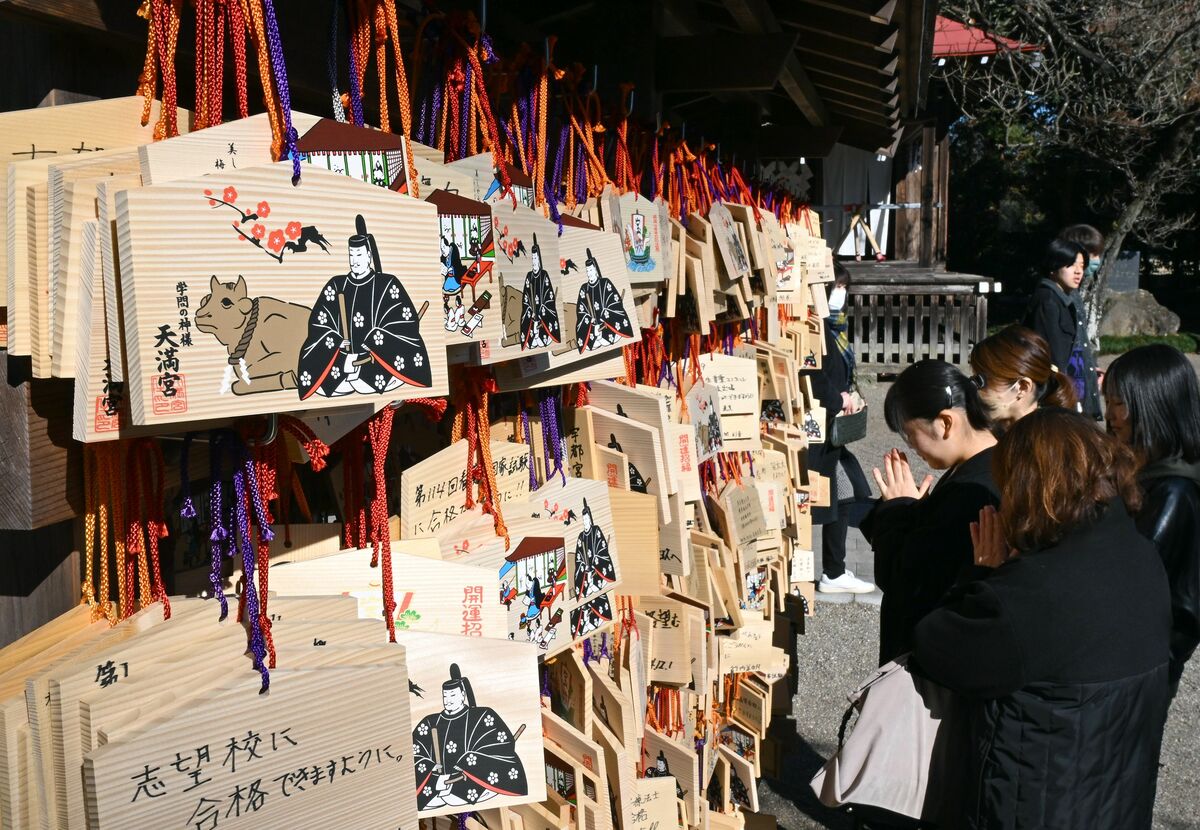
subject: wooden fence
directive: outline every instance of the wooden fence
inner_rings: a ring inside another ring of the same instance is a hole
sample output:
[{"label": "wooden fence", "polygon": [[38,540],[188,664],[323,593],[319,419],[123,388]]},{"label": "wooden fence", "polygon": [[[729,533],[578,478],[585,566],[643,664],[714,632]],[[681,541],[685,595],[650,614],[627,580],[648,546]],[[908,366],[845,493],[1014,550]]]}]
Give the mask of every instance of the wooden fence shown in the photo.
[{"label": "wooden fence", "polygon": [[874,367],[907,365],[926,358],[935,358],[965,366],[974,345],[987,335],[988,297],[1001,287],[986,278],[956,274],[898,275],[875,281],[856,273],[849,291],[847,314],[850,323],[849,337],[859,364]]}]

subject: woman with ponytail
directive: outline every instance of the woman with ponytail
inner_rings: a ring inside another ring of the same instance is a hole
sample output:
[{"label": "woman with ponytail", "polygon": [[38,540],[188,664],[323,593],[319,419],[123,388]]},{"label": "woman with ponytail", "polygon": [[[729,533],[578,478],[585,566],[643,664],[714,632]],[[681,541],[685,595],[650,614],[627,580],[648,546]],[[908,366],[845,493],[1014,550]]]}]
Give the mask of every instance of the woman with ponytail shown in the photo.
[{"label": "woman with ponytail", "polygon": [[1077,399],[1072,381],[1052,362],[1049,345],[1039,334],[1022,326],[1012,325],[976,344],[969,361],[975,373],[972,380],[979,390],[980,397],[988,411],[994,428],[999,432],[1005,431],[1016,421],[1043,406],[1052,406],[1076,412]]},{"label": "woman with ponytail", "polygon": [[960,577],[971,576],[975,565],[970,527],[983,507],[1000,503],[991,471],[991,455],[996,442],[978,388],[952,365],[939,360],[922,360],[904,370],[887,394],[884,407],[886,423],[933,469],[946,471],[934,487],[932,475],[917,485],[905,453],[893,448],[885,455],[883,472],[877,467],[872,472],[882,496],[860,527],[875,552],[875,581],[883,592],[880,627],[880,665],[911,650],[914,626],[937,606],[946,592]]}]

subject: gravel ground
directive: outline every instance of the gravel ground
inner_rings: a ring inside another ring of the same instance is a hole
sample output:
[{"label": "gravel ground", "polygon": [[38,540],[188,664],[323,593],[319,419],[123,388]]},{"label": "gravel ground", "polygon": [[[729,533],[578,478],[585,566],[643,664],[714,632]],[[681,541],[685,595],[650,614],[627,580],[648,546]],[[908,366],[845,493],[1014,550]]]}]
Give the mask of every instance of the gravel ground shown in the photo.
[{"label": "gravel ground", "polygon": [[[838,729],[847,704],[844,696],[876,667],[878,620],[877,595],[863,595],[852,601],[818,602],[815,617],[807,619],[807,633],[798,640],[799,691],[793,701],[791,721],[774,725],[784,737],[782,769],[788,771],[782,780],[764,779],[759,784],[760,811],[776,816],[779,827],[788,830],[815,828],[854,828],[848,815],[823,808],[812,793],[807,782],[836,748]],[[1200,671],[1195,660],[1189,664],[1169,716],[1164,738],[1154,827],[1158,830],[1200,829]],[[860,379],[863,394],[872,410],[868,436],[853,447],[870,479],[870,467],[878,465],[883,453],[895,445],[903,449],[903,442],[887,431],[881,412],[887,383],[874,383],[872,377]],[[848,543],[848,565],[859,575],[870,579],[873,569],[868,545],[853,528]],[[919,459],[910,454],[918,480],[927,471]],[[813,540],[819,552],[819,537]]]}]

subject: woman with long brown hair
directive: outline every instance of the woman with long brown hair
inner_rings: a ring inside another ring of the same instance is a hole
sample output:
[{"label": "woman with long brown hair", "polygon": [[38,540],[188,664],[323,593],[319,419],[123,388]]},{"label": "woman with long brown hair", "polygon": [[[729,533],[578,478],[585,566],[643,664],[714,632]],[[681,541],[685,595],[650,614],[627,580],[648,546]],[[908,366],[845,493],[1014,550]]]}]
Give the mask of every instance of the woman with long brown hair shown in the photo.
[{"label": "woman with long brown hair", "polygon": [[957,793],[965,814],[949,826],[968,829],[1069,827],[1096,830],[1137,830],[1151,827],[1159,751],[1167,705],[1168,639],[1171,617],[1166,575],[1153,545],[1140,534],[1131,517],[1141,500],[1133,454],[1082,415],[1047,407],[1017,421],[996,447],[992,469],[1001,495],[999,512],[985,507],[973,532],[977,564],[995,568],[986,578],[956,587],[916,628],[914,656],[920,671],[968,700],[967,791]]},{"label": "woman with long brown hair", "polygon": [[1074,411],[1078,408],[1073,382],[1053,363],[1049,346],[1044,338],[1032,330],[1022,326],[1012,325],[980,342],[972,350],[970,364],[974,373],[972,380],[980,390],[980,397],[988,411],[994,426],[1002,431],[1021,418],[1042,406],[1053,406]]}]

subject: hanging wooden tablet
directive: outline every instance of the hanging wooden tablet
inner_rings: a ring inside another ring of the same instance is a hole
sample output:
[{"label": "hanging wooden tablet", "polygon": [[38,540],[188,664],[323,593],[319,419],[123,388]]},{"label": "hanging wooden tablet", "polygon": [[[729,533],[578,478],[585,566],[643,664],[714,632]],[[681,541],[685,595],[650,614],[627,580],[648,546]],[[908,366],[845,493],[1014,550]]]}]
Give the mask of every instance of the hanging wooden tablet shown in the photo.
[{"label": "hanging wooden tablet", "polygon": [[598,777],[579,760],[548,740],[545,745],[545,757],[544,772],[547,782],[549,803],[560,810],[560,816],[580,827],[586,826],[586,821],[595,827],[600,810],[609,811],[609,803],[598,801],[601,793]]},{"label": "hanging wooden tablet", "polygon": [[547,659],[543,667],[550,689],[549,702],[551,713],[584,734],[590,734],[592,721],[592,678],[576,650],[569,650],[557,656]]},{"label": "hanging wooden tablet", "polygon": [[630,752],[628,767],[609,765],[610,770],[619,771],[623,774],[632,769],[634,760],[637,756],[637,746],[640,733],[635,727],[635,707],[630,696],[611,679],[606,668],[596,664],[585,665],[593,679],[593,735],[597,734],[599,725],[612,734],[619,745]]},{"label": "hanging wooden tablet", "polygon": [[703,383],[701,378],[701,382],[694,383],[686,395],[688,418],[695,432],[697,455],[697,459],[702,463],[711,459],[724,450],[721,427],[719,394],[714,384]]},{"label": "hanging wooden tablet", "polygon": [[[402,662],[384,666],[278,672],[270,696],[256,696],[252,677],[190,704],[132,735],[91,752],[85,762],[85,783],[91,795],[89,819],[91,827],[153,828],[206,822],[215,814],[230,826],[260,824],[298,825],[315,820],[339,822],[353,815],[355,826],[381,828],[416,825],[405,774],[409,738],[403,718],[397,717],[409,678]],[[321,706],[316,702],[348,690],[378,704],[363,708]],[[213,723],[221,723],[222,742],[211,738]]]},{"label": "hanging wooden tablet", "polygon": [[605,446],[595,445],[591,448],[592,453],[600,479],[606,482],[610,488],[625,491],[630,491],[630,463],[627,455],[623,452]]},{"label": "hanging wooden tablet", "polygon": [[[150,185],[207,175],[222,176],[242,169],[274,164],[273,145],[274,138],[268,114],[263,113],[211,126],[197,132],[151,143],[144,143],[138,148],[143,184]],[[293,110],[291,114],[292,124],[301,137],[322,118]]]},{"label": "hanging wooden tablet", "polygon": [[673,235],[673,224],[674,220],[671,214],[669,204],[660,197],[655,199],[653,203],[657,218],[663,258],[663,272],[662,279],[666,280],[677,272],[678,266],[676,255],[670,245]]},{"label": "hanging wooden tablet", "polygon": [[418,813],[423,817],[474,811],[479,804],[491,808],[544,801],[546,794],[542,768],[543,756],[536,649],[529,644],[411,632],[396,635],[405,649],[412,683],[421,691],[409,694],[413,730],[411,735]]},{"label": "hanging wooden tablet", "polygon": [[621,194],[619,201],[619,215],[621,246],[630,283],[634,285],[652,284],[657,286],[665,280],[667,262],[665,253],[670,237],[663,233],[659,203],[654,202],[635,192]]},{"label": "hanging wooden tablet", "polygon": [[635,492],[648,493],[658,498],[660,518],[664,521],[669,520],[669,484],[663,459],[660,434],[658,430],[627,418],[593,407],[592,420],[596,443],[624,453],[628,456],[630,488]]},{"label": "hanging wooden tablet", "polygon": [[712,238],[719,254],[726,275],[730,281],[749,277],[751,267],[748,255],[738,235],[735,221],[724,203],[718,202],[713,204],[708,213],[708,221],[711,225]]},{"label": "hanging wooden tablet", "polygon": [[558,368],[527,375],[522,373],[519,359],[496,365],[493,371],[500,391],[505,392],[570,385],[623,376],[626,370],[622,350],[613,350],[599,355],[581,357],[575,362]]},{"label": "hanging wooden tablet", "polygon": [[673,776],[676,782],[676,797],[684,801],[688,824],[695,824],[699,819],[700,802],[701,798],[697,754],[691,750],[647,727],[645,731],[641,759],[644,770],[643,778],[652,778]]},{"label": "hanging wooden tablet", "polygon": [[448,345],[468,344],[481,341],[487,336],[495,337],[500,325],[499,291],[494,272],[497,255],[492,223],[492,209],[486,204],[441,190],[435,190],[424,198],[438,209],[442,318]]},{"label": "hanging wooden tablet", "polygon": [[[0,113],[0,156],[6,163],[0,164],[0,214],[13,213],[9,224],[0,223],[0,247],[7,251],[12,243],[9,239],[9,228],[24,232],[25,206],[14,202],[15,198],[24,198],[24,185],[18,190],[10,189],[8,179],[11,167],[8,163],[24,160],[58,159],[120,147],[131,146],[150,141],[158,115],[158,101],[153,102],[148,126],[140,125],[144,101],[139,95],[104,100],[29,109]],[[10,260],[4,305],[10,306],[9,317],[16,316],[24,324],[28,314],[28,294],[15,294],[13,283],[16,277],[12,270],[15,260]],[[9,347],[12,354],[29,355],[26,330]],[[187,112],[180,111],[179,128],[186,131],[188,121]]]},{"label": "hanging wooden tablet", "polygon": [[766,270],[766,279],[773,281],[778,302],[783,303],[792,302],[795,285],[793,278],[794,252],[786,233],[772,212],[767,211],[762,213],[762,223],[765,239],[768,266]]},{"label": "hanging wooden tablet", "polygon": [[760,740],[758,736],[746,730],[735,722],[726,722],[721,728],[717,736],[718,744],[739,757],[751,763],[756,777],[762,775],[759,754]]},{"label": "hanging wooden tablet", "polygon": [[620,519],[615,526],[616,538],[622,553],[622,581],[621,592],[634,595],[655,593],[660,590],[661,576],[668,564],[663,559],[663,536],[660,532],[657,503],[655,497],[626,490],[610,489],[609,495],[613,511]]},{"label": "hanging wooden tablet", "polygon": [[[130,191],[117,198],[130,399],[134,423],[173,423],[221,414],[231,416],[445,394],[444,330],[421,319],[437,295],[437,281],[428,271],[435,255],[435,209],[326,171],[312,170],[299,188],[291,185],[290,164],[239,171],[207,181],[173,183]],[[179,333],[178,297],[195,295],[194,336]]]},{"label": "hanging wooden tablet", "polygon": [[653,630],[653,650],[651,654],[649,680],[654,683],[685,685],[691,681],[688,617],[682,604],[677,601],[657,596],[641,596],[639,600],[639,607],[650,619]]},{"label": "hanging wooden tablet", "polygon": [[[599,744],[589,737],[593,731],[591,727],[585,732],[581,732],[551,712],[542,711],[543,732],[548,746],[552,743],[563,750],[570,758],[578,762],[591,778],[596,791],[588,800],[595,803],[595,808],[579,806],[578,827],[593,827],[597,830],[612,830],[613,822],[609,777],[605,755]],[[589,710],[593,701],[590,695],[586,701]]]},{"label": "hanging wooden tablet", "polygon": [[129,188],[141,186],[141,176],[137,174],[112,176],[96,186],[96,198],[103,285],[103,297],[106,339],[110,353],[109,369],[114,383],[124,383],[126,365],[122,308],[119,285],[119,249],[117,244],[116,213],[115,199],[118,192]]},{"label": "hanging wooden tablet", "polygon": [[498,320],[480,334],[480,361],[486,365],[547,351],[563,340],[563,327],[558,308],[562,279],[556,265],[560,260],[556,226],[536,212],[524,206],[514,208],[509,201],[492,205],[492,224],[497,246],[496,266],[500,314]]},{"label": "hanging wooden tablet", "polygon": [[[570,634],[570,610],[578,604],[571,596],[569,589],[569,563],[564,537],[551,522],[542,522],[551,535],[525,535],[514,542],[513,550],[502,555],[498,570],[500,602],[504,609],[507,638],[536,645],[541,655],[557,654],[570,646],[573,639]],[[518,533],[520,529],[510,525],[510,533]]]},{"label": "hanging wooden tablet", "polygon": [[630,807],[632,812],[631,821],[628,826],[632,830],[662,830],[679,826],[676,814],[676,779],[672,776],[639,779],[636,783],[636,787]]},{"label": "hanging wooden tablet", "polygon": [[302,162],[402,194],[409,194],[406,140],[404,136],[365,127],[359,127],[327,118],[320,118],[305,129],[297,128],[300,132],[296,147]]},{"label": "hanging wooden tablet", "polygon": [[670,424],[670,437],[666,445],[667,463],[674,468],[679,484],[679,495],[683,502],[693,502],[702,499],[698,468],[697,430],[691,424]]},{"label": "hanging wooden tablet", "polygon": [[[400,536],[405,539],[430,535],[465,513],[467,478],[465,467],[467,460],[467,443],[459,440],[422,461],[405,469],[401,474],[400,493]],[[496,499],[503,505],[524,500],[529,494],[529,454],[527,445],[492,440],[490,448],[497,485]]]},{"label": "hanging wooden tablet", "polygon": [[[668,399],[673,399],[674,394],[668,390],[659,390],[654,387],[645,386],[631,387],[607,381],[592,384],[589,394],[589,403],[594,407],[634,421],[657,431],[661,445],[665,446],[669,437],[668,428],[672,425],[668,415]],[[675,471],[667,469],[667,493],[677,492],[678,486]]]},{"label": "hanging wooden tablet", "polygon": [[721,747],[720,750],[724,755],[729,764],[729,790],[731,802],[739,808],[753,812],[758,812],[759,803],[753,764],[749,761],[739,756],[727,747]]},{"label": "hanging wooden tablet", "polygon": [[[495,205],[507,203],[511,206],[511,197],[505,194],[502,183],[497,175],[494,155],[490,152],[485,152],[447,163],[445,167],[469,177],[471,184],[471,190],[462,194],[476,200]],[[533,182],[525,172],[519,168],[507,163],[507,171],[517,203],[531,209],[535,208],[534,189]]]},{"label": "hanging wooden tablet", "polygon": [[530,496],[529,507],[534,517],[554,520],[563,523],[566,548],[572,557],[569,596],[578,604],[569,612],[572,638],[589,634],[611,623],[614,618],[614,592],[620,589],[620,556],[614,528],[614,517],[605,482],[568,478],[564,485],[552,480]]}]

